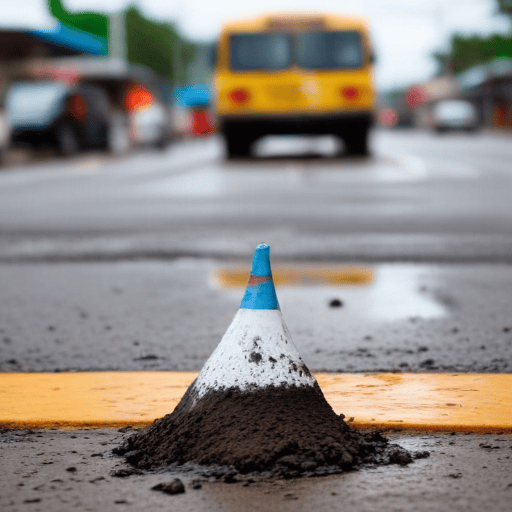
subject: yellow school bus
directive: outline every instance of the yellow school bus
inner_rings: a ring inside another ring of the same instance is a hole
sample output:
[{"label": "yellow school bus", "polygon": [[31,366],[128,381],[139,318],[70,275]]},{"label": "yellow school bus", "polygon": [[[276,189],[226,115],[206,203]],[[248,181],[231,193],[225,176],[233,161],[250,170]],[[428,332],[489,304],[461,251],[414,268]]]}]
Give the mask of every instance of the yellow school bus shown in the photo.
[{"label": "yellow school bus", "polygon": [[218,44],[214,76],[215,108],[219,130],[225,137],[229,157],[248,155],[253,142],[260,137],[270,134],[333,134],[343,139],[348,154],[363,155],[368,153],[368,133],[372,124],[375,105],[375,93],[372,76],[373,58],[368,29],[364,20],[330,15],[280,15],[264,16],[226,24],[222,29]]}]

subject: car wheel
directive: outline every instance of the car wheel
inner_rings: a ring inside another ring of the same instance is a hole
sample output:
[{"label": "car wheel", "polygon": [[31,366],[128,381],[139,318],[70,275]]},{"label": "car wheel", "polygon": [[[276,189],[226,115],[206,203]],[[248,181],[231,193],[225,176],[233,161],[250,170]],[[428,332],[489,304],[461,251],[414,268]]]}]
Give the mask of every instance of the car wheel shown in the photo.
[{"label": "car wheel", "polygon": [[169,134],[164,133],[163,132],[161,136],[154,144],[155,149],[164,150],[168,148],[171,142],[171,138]]},{"label": "car wheel", "polygon": [[250,151],[252,143],[252,139],[242,135],[230,133],[225,135],[227,153],[228,159],[248,157],[250,155]]},{"label": "car wheel", "polygon": [[71,156],[77,153],[80,149],[80,145],[76,134],[74,129],[71,125],[66,123],[59,126],[57,130],[56,136],[58,149],[60,153],[64,156]]}]

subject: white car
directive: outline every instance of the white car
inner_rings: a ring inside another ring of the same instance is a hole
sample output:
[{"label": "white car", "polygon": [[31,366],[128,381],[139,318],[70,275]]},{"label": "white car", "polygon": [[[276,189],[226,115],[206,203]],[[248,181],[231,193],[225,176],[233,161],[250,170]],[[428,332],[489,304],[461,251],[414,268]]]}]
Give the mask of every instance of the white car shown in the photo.
[{"label": "white car", "polygon": [[130,132],[133,143],[137,146],[150,146],[164,148],[169,141],[171,128],[169,114],[164,106],[158,102],[154,102],[134,110],[130,116]]},{"label": "white car", "polygon": [[432,128],[438,132],[442,132],[452,130],[459,130],[474,131],[478,126],[478,117],[476,109],[470,102],[463,100],[446,100],[438,102],[433,108],[432,115]]}]

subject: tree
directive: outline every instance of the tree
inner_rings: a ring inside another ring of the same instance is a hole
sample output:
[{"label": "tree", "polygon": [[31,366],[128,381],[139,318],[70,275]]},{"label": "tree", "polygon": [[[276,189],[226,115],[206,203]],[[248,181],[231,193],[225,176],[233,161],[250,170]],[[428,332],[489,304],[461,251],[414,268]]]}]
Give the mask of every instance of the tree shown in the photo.
[{"label": "tree", "polygon": [[195,45],[191,42],[184,39],[179,33],[175,25],[168,23],[158,23],[147,19],[142,16],[137,8],[131,6],[126,12],[127,52],[127,57],[129,62],[146,65],[151,68],[161,77],[173,78],[176,82],[184,82],[184,67],[190,63],[195,54]]},{"label": "tree", "polygon": [[467,37],[460,34],[454,34],[451,39],[450,50],[446,53],[437,53],[433,55],[440,66],[441,73],[449,67],[455,73],[462,72],[474,66],[487,63],[496,58],[512,58],[512,38],[497,34],[485,37],[475,35]]},{"label": "tree", "polygon": [[[184,69],[191,61],[195,54],[195,45],[180,35],[175,25],[168,23],[161,23],[145,18],[136,7],[132,6],[126,10],[126,35],[127,57],[128,62],[145,65],[151,69],[162,78],[170,79],[175,82],[182,82],[184,78]],[[108,29],[109,17],[105,14],[91,12],[71,13],[64,6],[61,0],[48,0],[50,13],[64,24],[100,37],[108,38]]]},{"label": "tree", "polygon": [[[467,37],[460,34],[453,34],[451,41],[450,50],[446,53],[434,53],[433,58],[438,62],[438,74],[443,74],[448,68],[457,73],[462,72],[474,66],[487,63],[496,58],[512,58],[512,37],[505,36],[500,34],[495,34],[485,37],[475,35]],[[496,0],[497,12],[508,17],[512,23],[512,0]]]}]

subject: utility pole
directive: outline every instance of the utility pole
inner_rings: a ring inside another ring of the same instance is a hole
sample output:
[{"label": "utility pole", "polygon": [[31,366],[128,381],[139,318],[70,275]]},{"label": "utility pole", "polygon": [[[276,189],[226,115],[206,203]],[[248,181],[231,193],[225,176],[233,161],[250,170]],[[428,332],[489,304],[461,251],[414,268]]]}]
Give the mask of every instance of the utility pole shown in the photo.
[{"label": "utility pole", "polygon": [[119,67],[122,69],[126,69],[127,65],[126,31],[126,11],[121,11],[111,15],[109,19],[108,32],[108,56],[114,66]]}]

